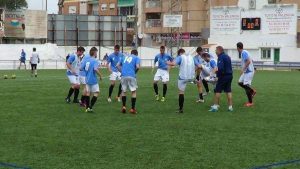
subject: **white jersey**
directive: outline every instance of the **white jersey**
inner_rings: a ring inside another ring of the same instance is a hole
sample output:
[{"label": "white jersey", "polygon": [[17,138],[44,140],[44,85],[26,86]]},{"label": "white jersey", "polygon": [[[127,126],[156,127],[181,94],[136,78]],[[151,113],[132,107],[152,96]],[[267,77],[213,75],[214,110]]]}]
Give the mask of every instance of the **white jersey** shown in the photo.
[{"label": "white jersey", "polygon": [[190,80],[195,78],[195,61],[193,57],[189,55],[182,55],[177,58],[177,63],[179,66],[179,76],[180,80]]},{"label": "white jersey", "polygon": [[39,54],[37,52],[33,52],[31,57],[30,60],[31,64],[38,64],[39,60]]}]

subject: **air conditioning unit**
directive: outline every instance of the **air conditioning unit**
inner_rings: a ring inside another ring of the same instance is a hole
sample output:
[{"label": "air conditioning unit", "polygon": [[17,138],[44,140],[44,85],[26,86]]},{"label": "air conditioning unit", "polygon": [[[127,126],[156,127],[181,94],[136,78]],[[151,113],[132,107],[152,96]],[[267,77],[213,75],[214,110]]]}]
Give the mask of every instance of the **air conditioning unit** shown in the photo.
[{"label": "air conditioning unit", "polygon": [[256,0],[249,0],[249,9],[256,9]]}]

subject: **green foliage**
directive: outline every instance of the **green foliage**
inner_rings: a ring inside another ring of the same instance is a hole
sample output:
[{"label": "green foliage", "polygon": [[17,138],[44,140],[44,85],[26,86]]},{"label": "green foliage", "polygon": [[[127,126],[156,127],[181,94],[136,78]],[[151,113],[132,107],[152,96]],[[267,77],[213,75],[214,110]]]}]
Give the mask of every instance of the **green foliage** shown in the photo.
[{"label": "green foliage", "polygon": [[0,0],[0,7],[5,8],[6,6],[6,9],[10,10],[14,10],[23,8],[27,8],[27,4],[26,0]]}]

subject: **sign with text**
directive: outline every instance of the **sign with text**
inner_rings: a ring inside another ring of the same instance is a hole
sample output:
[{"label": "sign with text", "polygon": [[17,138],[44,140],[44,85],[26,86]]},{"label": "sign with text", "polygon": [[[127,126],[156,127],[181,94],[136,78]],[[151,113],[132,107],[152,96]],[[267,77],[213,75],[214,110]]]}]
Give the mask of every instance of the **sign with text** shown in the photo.
[{"label": "sign with text", "polygon": [[229,35],[240,34],[241,22],[240,12],[240,8],[212,8],[211,10],[210,27],[210,31],[211,35],[222,35],[227,34]]},{"label": "sign with text", "polygon": [[263,8],[262,16],[263,23],[264,21],[263,28],[263,32],[266,34],[289,34],[296,35],[297,33],[297,7],[294,5],[290,5],[286,6],[282,6],[276,7],[278,6],[272,7],[267,7]]},{"label": "sign with text", "polygon": [[25,36],[25,15],[24,10],[18,10],[16,11],[5,11],[5,19],[4,24],[5,30],[4,30],[6,38],[7,37],[13,37],[24,38]]},{"label": "sign with text", "polygon": [[163,20],[163,26],[166,27],[170,28],[179,27],[179,28],[182,27],[183,23],[182,25],[183,21],[181,20],[183,20],[183,16],[181,15],[164,15]]}]

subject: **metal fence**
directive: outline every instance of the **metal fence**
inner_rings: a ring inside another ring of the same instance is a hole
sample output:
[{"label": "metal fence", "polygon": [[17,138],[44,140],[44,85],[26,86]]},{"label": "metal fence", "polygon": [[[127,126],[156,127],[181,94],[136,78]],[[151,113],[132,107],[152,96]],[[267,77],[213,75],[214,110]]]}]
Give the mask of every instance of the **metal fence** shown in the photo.
[{"label": "metal fence", "polygon": [[[276,63],[272,62],[254,62],[255,68],[262,70],[300,70],[300,62],[280,62]],[[38,69],[64,69],[66,68],[65,64],[65,60],[41,60],[40,64],[38,64]],[[14,70],[19,69],[20,64],[20,60],[0,60],[0,70]],[[154,67],[154,60],[152,59],[141,59],[141,67],[150,68],[150,67]],[[240,61],[233,61],[232,64],[233,68],[238,69],[242,66],[241,65]],[[27,69],[31,68],[29,62],[26,62]],[[106,63],[105,61],[101,61],[102,65],[105,65]],[[22,65],[20,69],[24,69],[24,65]]]},{"label": "metal fence", "polygon": [[126,16],[99,16],[77,15],[63,15],[50,14],[48,17],[48,42],[56,44],[59,46],[113,46],[116,44],[118,44],[126,46]]}]

